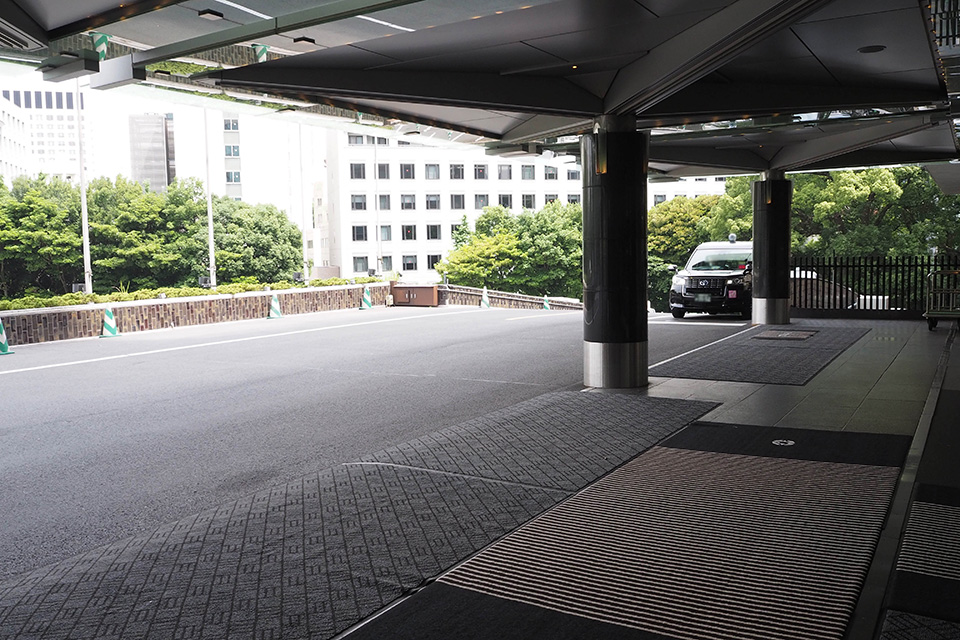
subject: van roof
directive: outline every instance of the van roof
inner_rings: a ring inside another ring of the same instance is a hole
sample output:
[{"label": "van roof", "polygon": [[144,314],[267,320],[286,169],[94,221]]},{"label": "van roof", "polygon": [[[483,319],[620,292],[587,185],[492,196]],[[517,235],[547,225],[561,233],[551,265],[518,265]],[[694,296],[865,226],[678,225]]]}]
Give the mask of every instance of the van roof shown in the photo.
[{"label": "van roof", "polygon": [[722,249],[726,248],[735,249],[747,249],[752,250],[752,241],[741,241],[737,242],[721,241],[717,241],[713,242],[708,242],[700,244],[697,248],[716,249]]}]

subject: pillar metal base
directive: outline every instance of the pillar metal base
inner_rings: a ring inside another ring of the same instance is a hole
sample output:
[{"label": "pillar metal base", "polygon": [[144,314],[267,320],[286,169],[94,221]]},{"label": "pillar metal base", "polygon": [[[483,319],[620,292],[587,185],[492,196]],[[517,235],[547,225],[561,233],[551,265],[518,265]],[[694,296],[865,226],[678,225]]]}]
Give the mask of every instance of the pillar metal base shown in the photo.
[{"label": "pillar metal base", "polygon": [[648,385],[648,342],[618,343],[601,343],[584,341],[584,386],[599,388],[638,388]]},{"label": "pillar metal base", "polygon": [[789,299],[785,298],[760,298],[754,297],[752,301],[752,312],[753,324],[790,324],[789,305]]}]

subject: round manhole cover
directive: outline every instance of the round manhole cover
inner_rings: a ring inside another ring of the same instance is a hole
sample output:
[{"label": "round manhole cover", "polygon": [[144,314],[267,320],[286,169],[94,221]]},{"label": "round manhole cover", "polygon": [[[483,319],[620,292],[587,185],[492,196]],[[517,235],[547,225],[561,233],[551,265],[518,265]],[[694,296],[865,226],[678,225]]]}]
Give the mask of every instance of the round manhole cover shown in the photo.
[{"label": "round manhole cover", "polygon": [[772,441],[772,444],[779,446],[791,446],[795,445],[795,441],[787,439],[778,439]]}]

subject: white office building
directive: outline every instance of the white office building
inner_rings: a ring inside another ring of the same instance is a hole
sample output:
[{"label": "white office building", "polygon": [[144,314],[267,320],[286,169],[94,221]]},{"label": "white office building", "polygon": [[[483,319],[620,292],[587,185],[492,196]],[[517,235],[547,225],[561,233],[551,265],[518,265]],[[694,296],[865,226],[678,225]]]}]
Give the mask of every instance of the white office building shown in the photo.
[{"label": "white office building", "polygon": [[330,130],[327,149],[326,210],[319,218],[329,232],[318,247],[314,239],[315,263],[324,267],[324,254],[332,267],[339,267],[341,277],[365,276],[371,269],[377,273],[400,272],[404,282],[436,282],[439,278],[433,267],[453,249],[452,233],[465,214],[471,226],[487,205],[502,205],[514,212],[539,209],[552,200],[580,202],[582,187],[580,168],[571,157],[532,156],[509,158],[486,155],[483,149],[463,146],[456,148],[420,145],[406,139]]},{"label": "white office building", "polygon": [[41,173],[62,178],[69,181],[77,181],[79,174],[79,142],[78,113],[82,111],[83,101],[79,101],[80,111],[75,91],[36,89],[28,86],[3,87],[0,91],[4,124],[0,130],[3,148],[10,148],[12,154],[3,153],[3,176],[7,181],[18,175],[35,175]]}]

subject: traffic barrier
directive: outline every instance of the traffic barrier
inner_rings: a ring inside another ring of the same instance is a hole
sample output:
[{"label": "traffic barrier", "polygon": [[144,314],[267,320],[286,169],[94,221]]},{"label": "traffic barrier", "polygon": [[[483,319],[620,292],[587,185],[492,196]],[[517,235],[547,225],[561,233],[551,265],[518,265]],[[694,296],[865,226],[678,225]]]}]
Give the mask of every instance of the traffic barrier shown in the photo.
[{"label": "traffic barrier", "polygon": [[115,317],[113,311],[108,307],[104,309],[104,315],[102,329],[100,337],[115,337],[119,335]]},{"label": "traffic barrier", "polygon": [[481,308],[490,308],[490,302],[487,289],[485,286],[483,290],[480,304]]},{"label": "traffic barrier", "polygon": [[372,309],[372,305],[371,294],[368,286],[365,285],[363,289],[361,305],[360,309]]},{"label": "traffic barrier", "polygon": [[543,309],[548,310],[550,309],[549,301],[545,293],[543,300]]},{"label": "traffic barrier", "polygon": [[2,321],[0,321],[0,355],[6,355],[14,352],[10,350],[4,327],[3,326]]},{"label": "traffic barrier", "polygon": [[269,310],[268,319],[282,318],[282,313],[280,309],[280,305],[279,300],[277,294],[273,294],[271,298],[270,306]]}]

